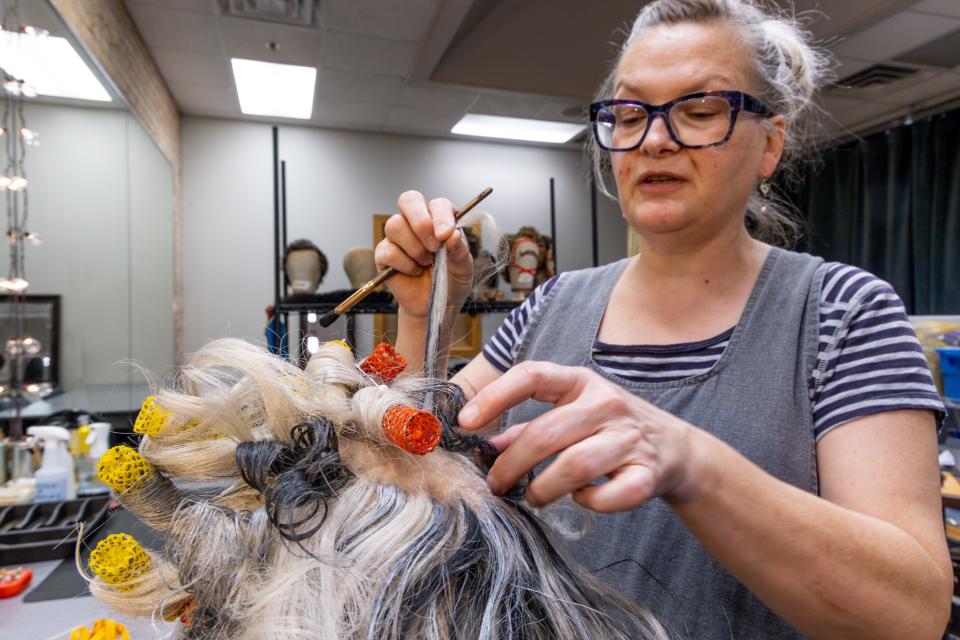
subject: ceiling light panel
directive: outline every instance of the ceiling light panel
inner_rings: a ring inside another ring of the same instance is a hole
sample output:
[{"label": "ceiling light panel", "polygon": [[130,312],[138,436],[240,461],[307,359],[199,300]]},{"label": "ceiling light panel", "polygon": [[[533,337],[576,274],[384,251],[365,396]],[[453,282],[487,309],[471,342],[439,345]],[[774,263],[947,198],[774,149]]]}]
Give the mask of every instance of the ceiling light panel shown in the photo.
[{"label": "ceiling light panel", "polygon": [[112,98],[78,53],[66,39],[52,36],[36,37],[5,30],[0,32],[0,67],[13,76],[26,82],[40,95],[95,101],[110,102]]},{"label": "ceiling light panel", "polygon": [[585,125],[562,122],[473,114],[467,114],[451,129],[451,133],[462,135],[537,142],[556,143],[567,143],[585,129]]},{"label": "ceiling light panel", "polygon": [[271,116],[301,119],[308,119],[312,116],[317,68],[273,63],[252,60],[232,58],[231,62],[242,113],[249,115]]}]

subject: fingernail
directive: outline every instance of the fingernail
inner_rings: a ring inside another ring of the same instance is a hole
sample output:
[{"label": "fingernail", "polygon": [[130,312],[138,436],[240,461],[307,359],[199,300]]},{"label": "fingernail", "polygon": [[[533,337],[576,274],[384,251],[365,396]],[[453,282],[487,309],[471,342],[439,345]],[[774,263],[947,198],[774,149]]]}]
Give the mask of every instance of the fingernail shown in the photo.
[{"label": "fingernail", "polygon": [[475,420],[478,415],[478,409],[474,406],[469,405],[462,409],[458,416],[458,421],[461,423],[471,423]]},{"label": "fingernail", "polygon": [[500,433],[489,438],[488,442],[497,449],[497,451],[501,452],[506,448],[500,444],[505,440]]},{"label": "fingernail", "polygon": [[436,236],[440,236],[446,233],[452,226],[447,223],[440,223],[435,229]]},{"label": "fingernail", "polygon": [[491,492],[496,495],[500,495],[500,487],[498,482],[493,477],[488,475],[486,479],[487,484]]}]

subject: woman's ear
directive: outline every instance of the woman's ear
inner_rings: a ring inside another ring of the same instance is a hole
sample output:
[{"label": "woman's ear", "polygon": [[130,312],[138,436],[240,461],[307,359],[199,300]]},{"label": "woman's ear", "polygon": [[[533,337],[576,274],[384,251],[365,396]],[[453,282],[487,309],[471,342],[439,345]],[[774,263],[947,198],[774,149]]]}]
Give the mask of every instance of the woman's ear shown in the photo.
[{"label": "woman's ear", "polygon": [[785,141],[786,129],[786,122],[783,116],[777,115],[769,118],[767,124],[764,128],[766,135],[766,144],[761,158],[759,179],[764,179],[769,178],[774,173],[782,155]]}]

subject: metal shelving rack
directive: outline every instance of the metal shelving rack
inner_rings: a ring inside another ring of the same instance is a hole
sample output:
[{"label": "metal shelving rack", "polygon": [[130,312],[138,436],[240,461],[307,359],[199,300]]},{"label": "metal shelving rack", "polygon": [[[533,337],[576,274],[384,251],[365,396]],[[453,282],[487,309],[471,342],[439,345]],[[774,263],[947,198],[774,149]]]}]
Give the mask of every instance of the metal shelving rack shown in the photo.
[{"label": "metal shelving rack", "polygon": [[[307,314],[314,313],[321,315],[332,310],[353,291],[345,291],[342,299],[332,300],[330,295],[286,295],[282,261],[287,243],[286,162],[279,159],[278,126],[273,126],[272,131],[274,195],[274,310],[277,318],[282,318],[289,332],[289,315],[293,313],[299,314],[299,324],[297,336],[297,353],[303,354],[302,342],[305,336],[303,329],[307,324]],[[362,301],[345,314],[345,339],[351,344],[355,344],[355,314],[397,313],[397,304],[370,299],[377,294],[373,294],[368,298]],[[468,299],[461,312],[472,314],[507,313],[522,303],[512,300],[486,302]],[[551,222],[554,222],[553,178],[551,180]],[[305,363],[301,354],[301,365]]]}]

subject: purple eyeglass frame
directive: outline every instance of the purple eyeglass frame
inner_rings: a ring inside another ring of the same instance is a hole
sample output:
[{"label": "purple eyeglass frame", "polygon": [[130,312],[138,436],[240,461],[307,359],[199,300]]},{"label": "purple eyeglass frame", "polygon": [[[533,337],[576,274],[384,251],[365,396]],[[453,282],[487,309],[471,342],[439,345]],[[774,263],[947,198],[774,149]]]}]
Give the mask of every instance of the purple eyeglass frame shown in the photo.
[{"label": "purple eyeglass frame", "polygon": [[[661,105],[653,105],[636,100],[612,99],[595,102],[590,105],[590,120],[596,143],[603,149],[614,152],[630,151],[640,147],[648,134],[653,122],[658,115],[662,116],[671,139],[682,148],[698,149],[722,145],[728,141],[732,135],[739,113],[745,111],[766,117],[775,115],[773,111],[757,98],[742,91],[708,91],[684,95]],[[731,108],[729,128],[724,138],[717,142],[704,145],[688,145],[681,141],[674,131],[669,114],[670,110],[678,103],[704,97],[722,97],[728,101]],[[636,145],[625,148],[611,148],[604,145],[600,138],[598,127],[598,118],[601,111],[616,105],[630,105],[643,108],[648,114],[647,126]]]}]

